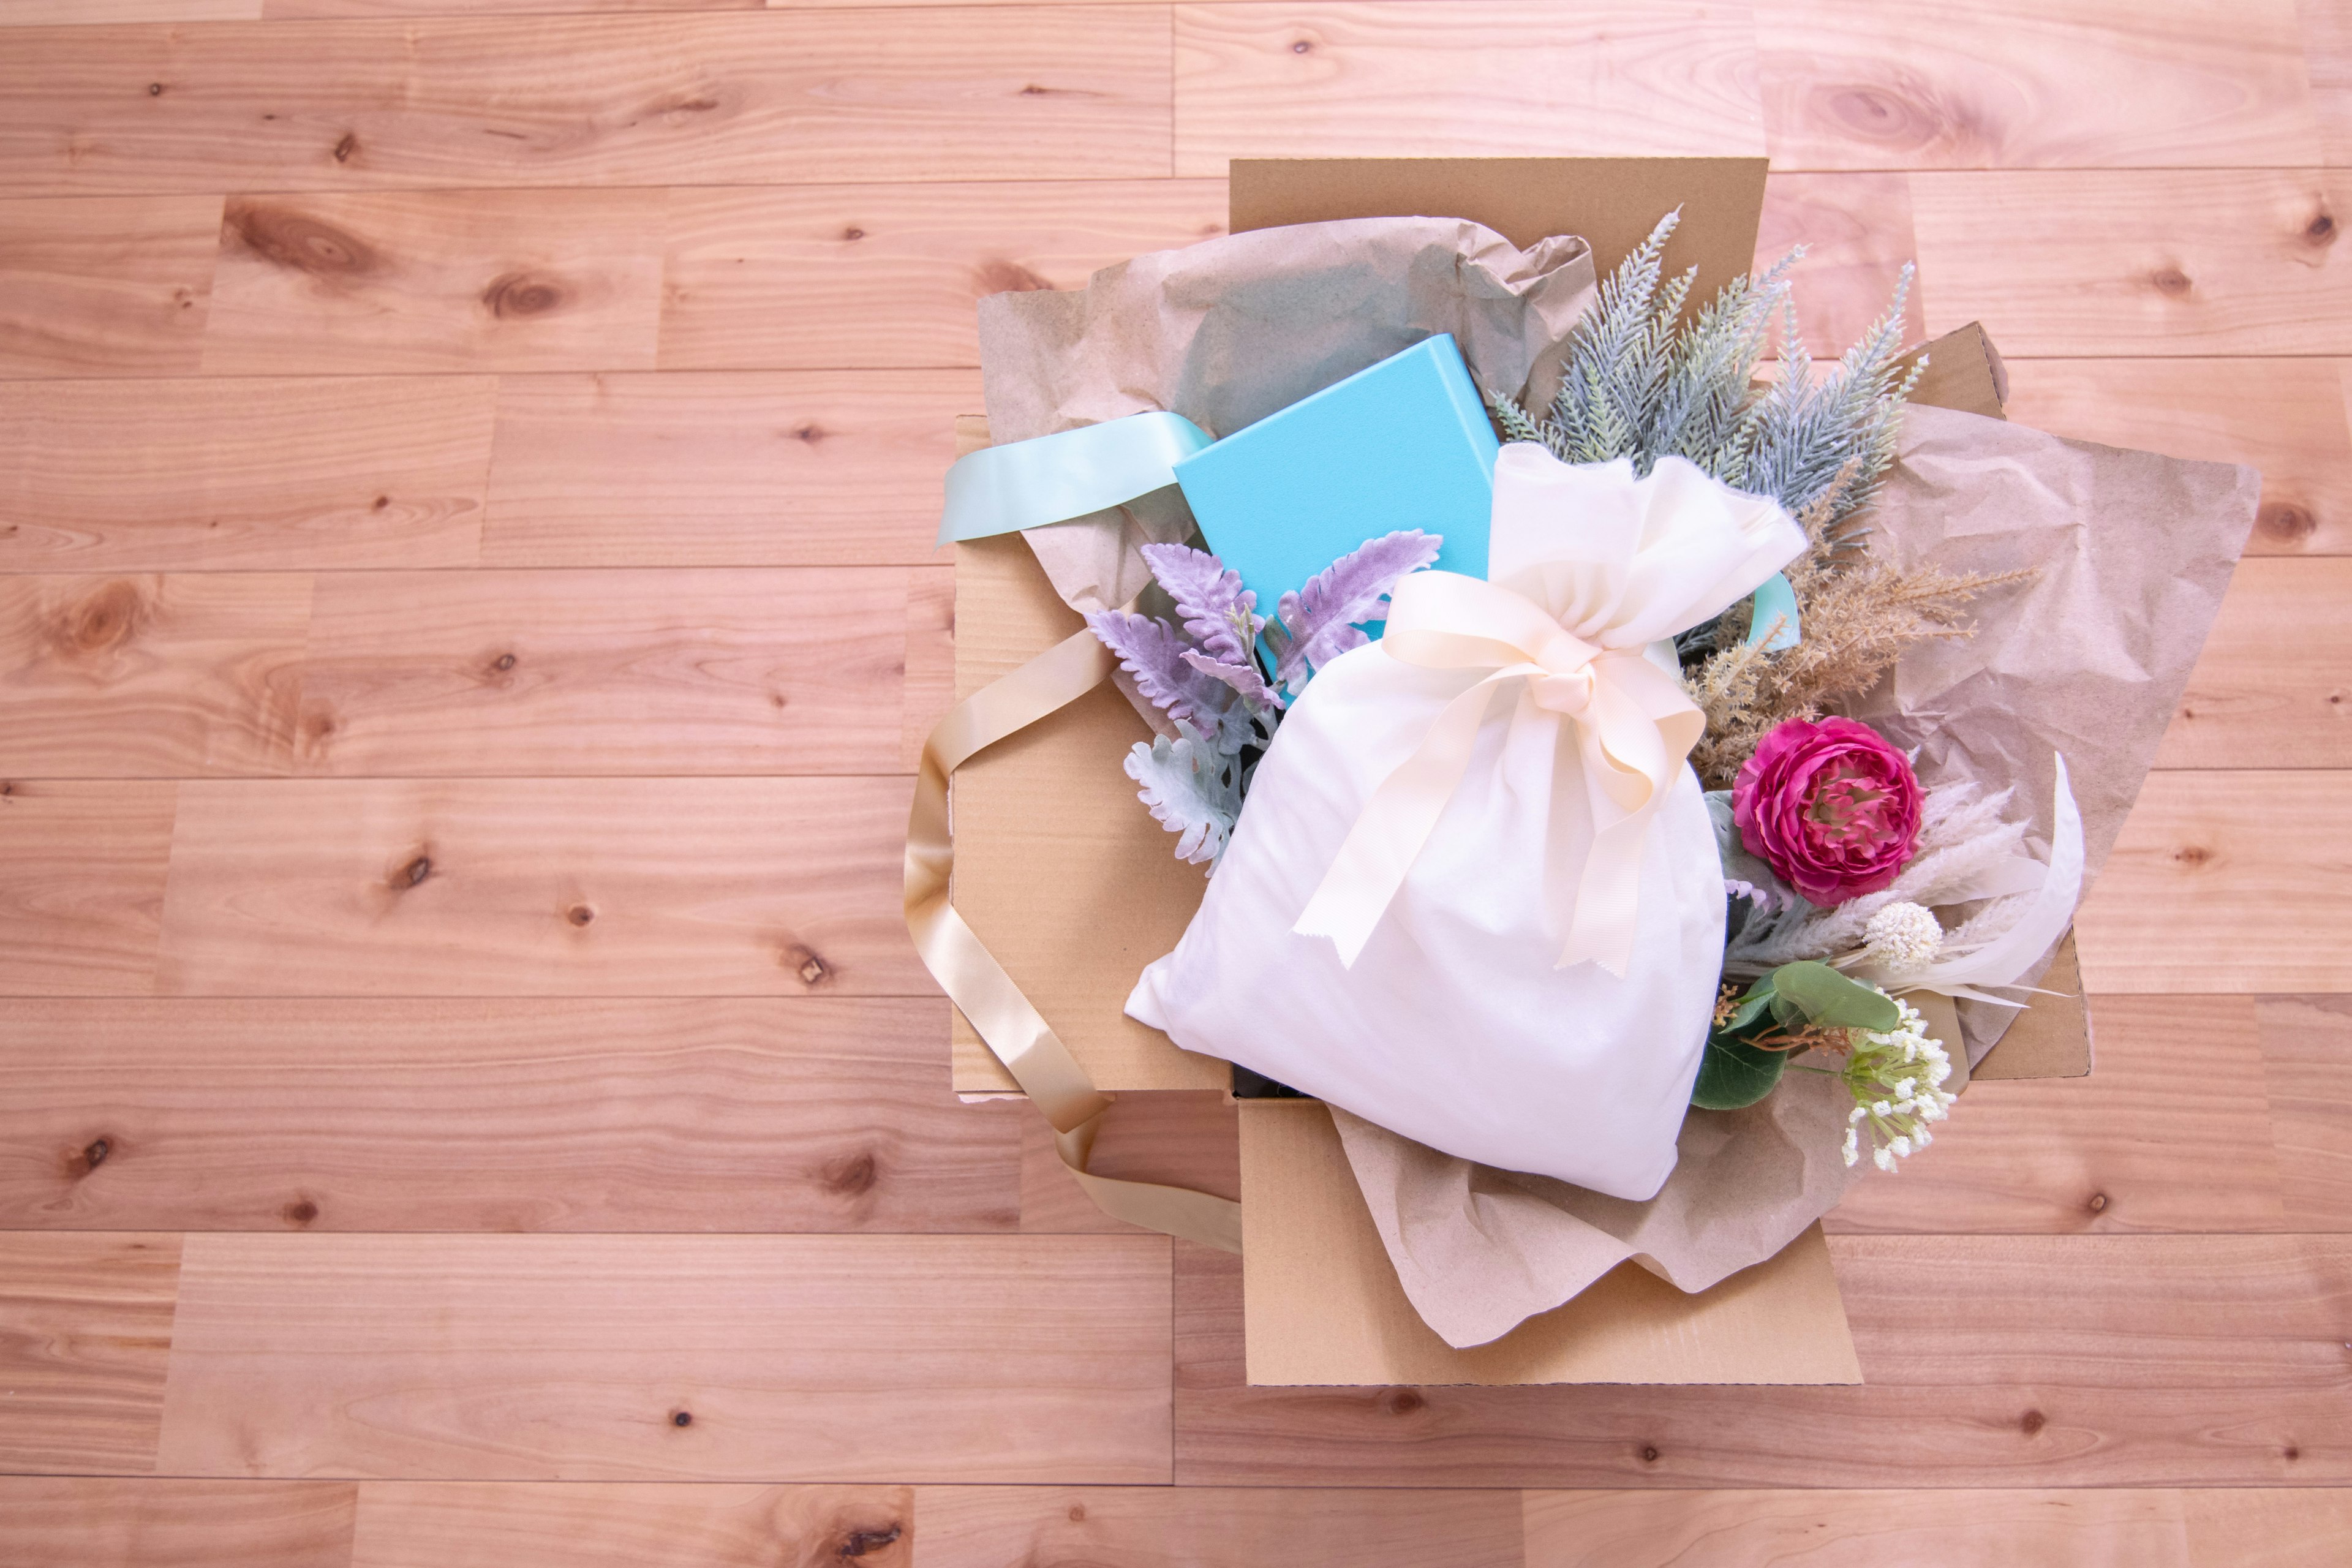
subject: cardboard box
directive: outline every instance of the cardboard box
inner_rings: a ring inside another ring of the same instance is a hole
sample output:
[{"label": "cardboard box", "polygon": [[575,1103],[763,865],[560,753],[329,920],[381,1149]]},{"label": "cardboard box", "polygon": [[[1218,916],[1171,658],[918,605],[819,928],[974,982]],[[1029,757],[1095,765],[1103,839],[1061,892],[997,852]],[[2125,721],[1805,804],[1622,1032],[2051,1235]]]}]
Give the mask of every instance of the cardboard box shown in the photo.
[{"label": "cardboard box", "polygon": [[[1696,1296],[1685,1295],[1628,1263],[1576,1300],[1486,1347],[1454,1352],[1420,1323],[1399,1287],[1324,1108],[1312,1100],[1248,1102],[1241,1114],[1248,1377],[1253,1384],[1538,1383],[1854,1383],[1861,1375],[1818,1226],[1774,1258]],[[1204,879],[1170,854],[1168,835],[1138,804],[1118,759],[1150,732],[1116,689],[1108,685],[967,763],[953,780],[956,907],[1104,1089],[1226,1089],[1228,1064],[1188,1052],[1124,1016],[1123,1005],[1142,966],[1171,949],[1199,904]],[[1765,163],[1756,159],[1504,160],[1235,162],[1231,190],[1234,229],[1351,216],[1424,215],[1473,217],[1524,246],[1549,233],[1584,234],[1604,277],[1672,205],[1685,207],[1667,262],[1698,267],[1701,299],[1751,264]],[[1017,535],[957,546],[956,685],[961,699],[1079,628]],[[2089,1027],[2079,997],[2043,996],[1976,1070],[1977,1078],[2077,1077],[2090,1069]],[[2002,370],[1988,339],[1973,325],[1936,342],[1918,399],[1999,416]],[[960,1015],[953,1023],[953,1087],[967,1094],[1018,1091]],[[2071,938],[2043,985],[2078,990]],[[984,420],[959,421],[960,451],[987,443]]]}]

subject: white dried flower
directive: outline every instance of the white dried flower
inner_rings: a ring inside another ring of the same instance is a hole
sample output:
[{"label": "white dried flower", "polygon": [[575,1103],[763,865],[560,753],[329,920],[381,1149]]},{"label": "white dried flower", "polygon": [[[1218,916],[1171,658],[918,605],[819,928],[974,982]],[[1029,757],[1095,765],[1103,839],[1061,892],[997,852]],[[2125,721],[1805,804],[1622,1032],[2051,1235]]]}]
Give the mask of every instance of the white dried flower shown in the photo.
[{"label": "white dried flower", "polygon": [[1932,1140],[1927,1123],[1946,1120],[1957,1097],[1940,1088],[1953,1070],[1942,1044],[1926,1036],[1924,1019],[1915,1008],[1897,1000],[1900,1019],[1895,1029],[1882,1033],[1853,1030],[1847,1063],[1842,1074],[1855,1100],[1842,1153],[1848,1166],[1859,1163],[1862,1131],[1866,1125],[1870,1134],[1873,1162],[1882,1170],[1894,1171],[1897,1161],[1927,1147]]},{"label": "white dried flower", "polygon": [[1885,905],[1870,917],[1864,930],[1866,956],[1889,967],[1899,969],[1922,967],[1934,960],[1942,945],[1945,933],[1931,910],[1915,902],[1898,901]]}]

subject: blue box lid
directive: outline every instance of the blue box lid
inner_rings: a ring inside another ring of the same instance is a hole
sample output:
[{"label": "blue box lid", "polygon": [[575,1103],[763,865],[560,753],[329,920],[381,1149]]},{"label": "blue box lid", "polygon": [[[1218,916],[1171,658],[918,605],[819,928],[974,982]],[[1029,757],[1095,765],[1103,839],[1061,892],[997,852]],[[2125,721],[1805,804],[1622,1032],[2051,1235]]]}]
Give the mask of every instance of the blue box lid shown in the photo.
[{"label": "blue box lid", "polygon": [[1339,557],[1392,531],[1417,528],[1444,537],[1436,568],[1484,579],[1486,574],[1494,468],[1500,447],[1454,339],[1439,333],[1217,442],[1175,464],[1174,471],[1208,544],[1257,595],[1257,613],[1271,616],[1283,592],[1297,590]]}]

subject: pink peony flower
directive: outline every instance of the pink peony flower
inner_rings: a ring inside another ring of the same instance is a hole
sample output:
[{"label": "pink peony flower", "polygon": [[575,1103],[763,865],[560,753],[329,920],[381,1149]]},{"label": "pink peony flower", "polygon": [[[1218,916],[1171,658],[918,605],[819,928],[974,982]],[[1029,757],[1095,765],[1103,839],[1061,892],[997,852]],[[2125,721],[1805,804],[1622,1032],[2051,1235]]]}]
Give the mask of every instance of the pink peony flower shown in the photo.
[{"label": "pink peony flower", "polygon": [[1829,906],[1888,887],[1910,856],[1919,832],[1922,794],[1906,755],[1864,724],[1839,717],[1816,722],[1792,719],[1771,730],[1737,775],[1733,792],[1734,819],[1744,845],[1814,905]]}]

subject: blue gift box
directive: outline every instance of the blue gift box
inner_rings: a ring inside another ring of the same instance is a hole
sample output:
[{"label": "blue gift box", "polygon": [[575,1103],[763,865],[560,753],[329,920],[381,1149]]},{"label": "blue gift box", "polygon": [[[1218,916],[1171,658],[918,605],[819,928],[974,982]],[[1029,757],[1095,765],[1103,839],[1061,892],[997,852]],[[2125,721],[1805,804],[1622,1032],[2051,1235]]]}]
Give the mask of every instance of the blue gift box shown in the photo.
[{"label": "blue gift box", "polygon": [[1282,593],[1299,589],[1339,557],[1393,531],[1416,528],[1444,537],[1436,569],[1486,578],[1494,475],[1499,445],[1454,339],[1439,333],[1176,462],[1173,469],[1208,544],[1257,596],[1258,613],[1271,616]]}]

